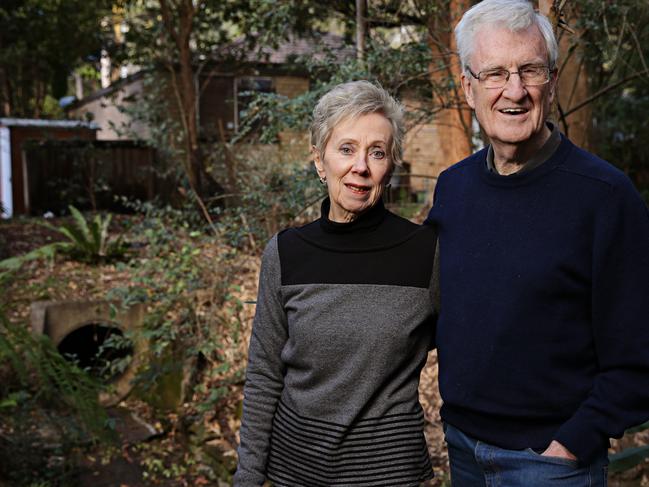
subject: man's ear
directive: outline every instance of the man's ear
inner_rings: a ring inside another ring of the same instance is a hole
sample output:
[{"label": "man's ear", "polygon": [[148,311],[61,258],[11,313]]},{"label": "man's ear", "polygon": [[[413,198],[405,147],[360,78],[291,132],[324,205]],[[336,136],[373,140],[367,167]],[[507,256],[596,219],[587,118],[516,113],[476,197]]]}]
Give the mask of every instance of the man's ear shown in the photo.
[{"label": "man's ear", "polygon": [[319,177],[324,178],[326,175],[323,164],[322,159],[318,150],[315,146],[311,146],[311,153],[314,164]]},{"label": "man's ear", "polygon": [[556,69],[550,73],[550,78],[549,85],[550,83],[549,92],[549,101],[551,104],[554,100],[556,96],[556,90],[558,83],[558,69]]},{"label": "man's ear", "polygon": [[474,79],[471,77],[467,76],[464,70],[461,75],[461,83],[465,96],[468,105],[473,109],[475,109],[475,104],[473,96],[472,90]]}]

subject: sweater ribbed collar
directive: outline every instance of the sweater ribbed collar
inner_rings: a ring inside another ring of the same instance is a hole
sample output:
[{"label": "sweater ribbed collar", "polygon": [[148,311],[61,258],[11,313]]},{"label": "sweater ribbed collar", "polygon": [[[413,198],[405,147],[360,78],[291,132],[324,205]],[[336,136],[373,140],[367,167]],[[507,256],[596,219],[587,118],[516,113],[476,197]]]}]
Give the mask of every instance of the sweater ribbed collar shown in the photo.
[{"label": "sweater ribbed collar", "polygon": [[321,208],[321,216],[319,220],[321,229],[326,233],[335,234],[339,234],[362,233],[371,231],[377,228],[385,218],[388,212],[381,198],[375,205],[351,222],[342,223],[333,221],[328,218],[331,203],[328,196],[322,203]]},{"label": "sweater ribbed collar", "polygon": [[487,149],[484,149],[478,153],[482,159],[483,166],[481,172],[482,176],[488,184],[496,186],[507,187],[516,187],[528,184],[537,179],[552,171],[564,162],[574,146],[563,134],[560,134],[561,138],[561,142],[552,155],[548,159],[538,166],[528,171],[524,171],[505,176],[494,173],[489,171],[486,161]]},{"label": "sweater ribbed collar", "polygon": [[[561,143],[561,134],[558,128],[558,126],[546,120],[546,125],[552,133],[548,139],[538,151],[515,173],[521,175],[534,169],[539,166],[552,157]],[[488,145],[487,157],[487,166],[489,171],[499,175],[499,174],[495,166],[493,145]],[[512,175],[500,175],[504,177],[508,177]]]}]

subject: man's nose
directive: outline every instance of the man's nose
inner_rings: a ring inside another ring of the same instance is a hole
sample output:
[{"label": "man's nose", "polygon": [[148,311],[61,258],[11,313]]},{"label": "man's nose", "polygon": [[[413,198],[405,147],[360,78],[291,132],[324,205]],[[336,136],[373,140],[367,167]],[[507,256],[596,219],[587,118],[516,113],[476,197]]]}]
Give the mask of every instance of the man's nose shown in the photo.
[{"label": "man's nose", "polygon": [[503,94],[508,98],[514,100],[519,100],[523,98],[527,95],[527,91],[525,86],[518,72],[510,72],[509,78],[505,85]]}]

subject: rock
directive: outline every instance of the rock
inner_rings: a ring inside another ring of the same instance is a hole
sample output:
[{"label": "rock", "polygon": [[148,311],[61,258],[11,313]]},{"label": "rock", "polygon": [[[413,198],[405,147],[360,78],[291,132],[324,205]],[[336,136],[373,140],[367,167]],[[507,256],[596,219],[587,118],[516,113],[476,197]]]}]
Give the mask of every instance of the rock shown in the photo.
[{"label": "rock", "polygon": [[108,415],[114,423],[116,431],[124,443],[131,444],[139,443],[147,440],[159,434],[155,427],[149,424],[133,412],[121,407],[116,407],[108,409]]}]

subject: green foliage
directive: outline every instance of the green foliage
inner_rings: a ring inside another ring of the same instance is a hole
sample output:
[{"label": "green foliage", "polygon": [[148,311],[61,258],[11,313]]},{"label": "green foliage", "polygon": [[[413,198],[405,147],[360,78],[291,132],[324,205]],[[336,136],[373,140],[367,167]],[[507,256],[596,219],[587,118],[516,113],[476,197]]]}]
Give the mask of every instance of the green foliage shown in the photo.
[{"label": "green foliage", "polygon": [[79,419],[82,433],[91,437],[100,437],[105,434],[106,417],[105,413],[98,403],[99,385],[84,372],[66,360],[60,355],[47,336],[32,336],[24,325],[10,324],[0,309],[0,363],[9,365],[9,370],[1,370],[4,376],[0,386],[0,397],[7,408],[18,399],[32,396],[51,406],[60,405],[73,412]]},{"label": "green foliage", "polygon": [[[125,42],[116,53],[116,61],[133,63],[146,68],[159,67],[166,64],[172,65],[178,61],[178,56],[173,41],[165,30],[162,20],[160,5],[159,1],[143,0],[135,0],[124,3],[124,17],[128,27],[125,37]],[[192,21],[192,42],[197,60],[201,54],[206,55],[228,37],[229,32],[224,12],[231,2],[224,2],[216,0],[204,0]],[[175,23],[179,22],[179,15],[186,13],[180,9],[170,8]]]},{"label": "green foliage", "polygon": [[99,378],[106,383],[110,382],[114,378],[119,376],[125,372],[132,361],[133,357],[133,343],[128,334],[124,335],[119,333],[111,333],[100,345],[96,355],[97,366],[95,367],[96,371],[94,376]]},{"label": "green foliage", "polygon": [[229,245],[258,252],[268,239],[275,233],[298,222],[303,222],[314,215],[308,211],[314,209],[315,204],[324,197],[324,189],[318,182],[314,169],[309,165],[281,160],[281,154],[278,160],[268,165],[268,159],[256,160],[253,155],[238,163],[237,183],[239,197],[235,203],[223,209],[216,207],[215,212],[217,219],[216,227],[220,235]]},{"label": "green foliage", "polygon": [[649,458],[649,445],[627,448],[609,457],[609,473],[615,473],[624,471],[630,469],[643,462],[647,458]]},{"label": "green foliage", "polygon": [[71,70],[85,61],[90,54],[97,59],[107,31],[102,28],[101,19],[110,14],[111,2],[102,0],[4,0],[0,5],[0,70],[0,104],[2,116],[23,117],[54,116],[60,115],[60,111],[51,98],[59,98],[67,94],[67,79]]},{"label": "green foliage", "polygon": [[[626,448],[612,455],[609,455],[609,472],[614,473],[622,472],[630,469],[645,461],[649,456],[649,445],[642,445],[644,446]],[[649,430],[649,421],[635,427],[629,429],[624,433],[628,435],[644,431]]]},{"label": "green foliage", "polygon": [[67,242],[59,244],[57,248],[67,253],[78,260],[91,263],[102,263],[112,259],[121,257],[126,253],[126,248],[120,237],[114,240],[109,237],[109,226],[113,215],[108,214],[104,217],[98,214],[91,220],[86,221],[83,215],[73,206],[68,206],[73,219],[71,223],[65,223],[59,226],[55,226],[48,223],[41,223],[46,227],[59,233],[67,238]]},{"label": "green foliage", "polygon": [[586,0],[565,5],[569,16],[575,19],[573,26],[578,34],[569,37],[574,50],[570,52],[563,63],[586,63],[591,94],[600,94],[590,106],[593,112],[593,149],[598,155],[616,165],[630,176],[640,191],[649,191],[649,154],[645,149],[644,141],[649,137],[649,120],[646,115],[649,108],[649,48],[649,11],[645,0],[622,0],[614,2],[603,2],[595,0]]},{"label": "green foliage", "polygon": [[[430,51],[422,34],[393,48],[389,39],[378,38],[368,43],[365,60],[359,60],[352,56],[340,60],[339,50],[323,50],[319,55],[294,60],[305,67],[314,81],[308,91],[301,95],[291,98],[271,93],[256,93],[246,112],[239,131],[232,142],[246,141],[254,130],[259,130],[257,137],[261,143],[274,142],[281,131],[288,129],[307,130],[313,109],[319,98],[337,84],[354,80],[365,79],[378,83],[395,96],[417,101],[416,105],[410,106],[407,114],[409,125],[430,121],[440,109],[456,106],[459,102],[456,83],[450,75],[441,77],[434,85],[427,70],[432,60]],[[353,53],[353,46],[348,45],[341,50]]]},{"label": "green foliage", "polygon": [[147,312],[144,325],[133,340],[143,339],[148,343],[148,354],[136,377],[134,394],[153,406],[160,415],[172,409],[174,421],[167,427],[183,435],[183,440],[195,445],[180,461],[169,451],[153,446],[142,445],[146,475],[152,481],[196,475],[199,463],[202,475],[214,482],[228,473],[203,465],[201,448],[204,442],[214,437],[198,437],[195,429],[209,421],[213,421],[231,399],[234,387],[239,387],[243,380],[243,357],[233,353],[241,344],[245,305],[238,296],[240,291],[233,283],[241,272],[237,250],[224,245],[202,231],[202,227],[186,222],[186,216],[194,214],[177,209],[162,208],[146,203],[133,205],[146,215],[132,231],[140,238],[135,244],[142,251],[129,262],[116,264],[120,271],[129,273],[128,285],[112,289],[106,298],[127,303],[147,302]]},{"label": "green foliage", "polygon": [[74,206],[69,207],[73,219],[72,222],[56,226],[46,223],[40,224],[64,236],[68,240],[63,242],[54,242],[35,249],[23,255],[0,260],[0,286],[7,283],[14,273],[18,271],[27,262],[40,259],[48,259],[53,260],[57,253],[65,253],[78,260],[89,263],[96,264],[123,257],[128,247],[122,241],[121,236],[115,239],[111,238],[108,232],[112,216],[109,214],[103,217],[98,214],[91,220],[86,221],[82,214]]},{"label": "green foliage", "polygon": [[6,259],[0,261],[0,285],[6,283],[13,273],[19,270],[25,262],[46,258],[47,259],[53,259],[57,252],[65,249],[67,244],[59,242],[54,242],[31,251],[23,255]]},{"label": "green foliage", "polygon": [[82,370],[62,357],[46,336],[32,336],[24,325],[9,323],[0,308],[0,459],[0,482],[5,479],[11,485],[19,486],[51,481],[61,486],[74,485],[68,480],[73,470],[69,460],[73,449],[83,445],[112,441],[113,433],[108,427],[108,419],[104,410],[98,403],[99,385]]},{"label": "green foliage", "polygon": [[54,485],[60,486],[75,485],[68,480],[74,475],[73,452],[80,447],[101,442],[105,444],[113,440],[113,431],[109,429],[106,414],[97,402],[99,387],[86,373],[63,359],[47,338],[33,338],[23,325],[10,324],[3,319],[0,328],[0,429],[0,482],[7,481],[9,486]]}]

